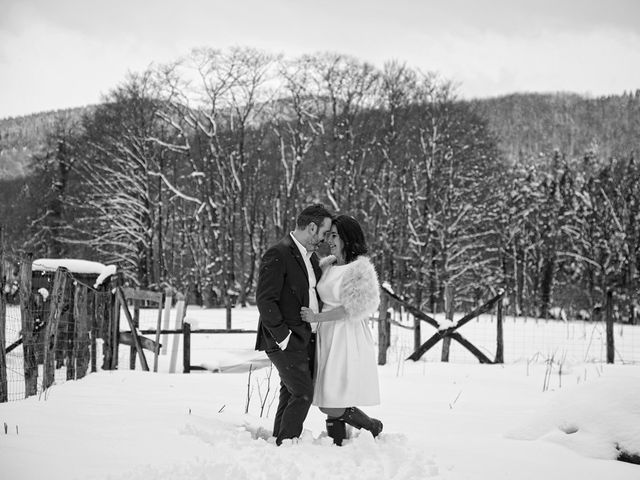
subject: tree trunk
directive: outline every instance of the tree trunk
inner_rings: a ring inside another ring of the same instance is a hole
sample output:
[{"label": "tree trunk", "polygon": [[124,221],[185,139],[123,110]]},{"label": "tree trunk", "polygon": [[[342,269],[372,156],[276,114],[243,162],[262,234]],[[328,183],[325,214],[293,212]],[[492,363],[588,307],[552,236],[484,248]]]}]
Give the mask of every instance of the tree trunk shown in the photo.
[{"label": "tree trunk", "polygon": [[378,365],[385,365],[387,361],[387,352],[390,342],[386,326],[389,322],[388,306],[389,300],[388,296],[382,292],[381,296],[381,300],[378,312]]},{"label": "tree trunk", "polygon": [[555,265],[555,255],[549,255],[544,260],[542,272],[542,276],[540,288],[540,310],[539,315],[543,318],[548,318],[549,313],[549,309],[551,306],[551,299],[554,281]]}]

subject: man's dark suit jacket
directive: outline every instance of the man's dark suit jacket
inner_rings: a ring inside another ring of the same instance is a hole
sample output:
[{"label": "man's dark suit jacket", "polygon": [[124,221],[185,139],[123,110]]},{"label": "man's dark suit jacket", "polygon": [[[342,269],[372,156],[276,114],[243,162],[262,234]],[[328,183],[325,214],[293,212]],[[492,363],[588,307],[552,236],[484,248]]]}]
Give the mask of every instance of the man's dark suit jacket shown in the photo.
[{"label": "man's dark suit jacket", "polygon": [[[301,319],[300,311],[302,306],[309,307],[309,284],[307,270],[302,255],[289,234],[279,242],[270,248],[263,256],[259,272],[256,299],[260,315],[255,350],[273,351],[278,349],[278,343],[282,342],[291,330],[292,334],[284,351],[299,351],[306,350],[311,336],[311,329],[309,324]],[[317,280],[320,280],[321,272],[315,252],[311,257],[311,261]],[[317,304],[321,305],[319,297]]]}]

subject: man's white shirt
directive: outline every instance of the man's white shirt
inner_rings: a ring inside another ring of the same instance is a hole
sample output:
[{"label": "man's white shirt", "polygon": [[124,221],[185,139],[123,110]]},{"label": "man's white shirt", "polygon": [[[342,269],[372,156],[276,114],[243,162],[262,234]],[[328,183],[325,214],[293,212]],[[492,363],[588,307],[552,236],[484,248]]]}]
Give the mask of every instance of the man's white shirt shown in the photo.
[{"label": "man's white shirt", "polygon": [[[316,288],[317,280],[310,259],[313,252],[308,252],[306,248],[296,239],[291,231],[290,235],[301,254],[306,267],[309,281],[309,308],[315,313],[319,313],[319,307],[317,299]],[[282,351],[284,350],[288,344],[291,334],[291,330],[288,336],[283,341],[278,344]],[[316,322],[311,324],[312,331],[316,332],[317,326]]]}]

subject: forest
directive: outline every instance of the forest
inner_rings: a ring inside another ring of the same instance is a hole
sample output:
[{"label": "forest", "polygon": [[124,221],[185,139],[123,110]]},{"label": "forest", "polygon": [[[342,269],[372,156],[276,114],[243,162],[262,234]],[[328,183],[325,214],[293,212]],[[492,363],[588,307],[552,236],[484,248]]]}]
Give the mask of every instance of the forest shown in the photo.
[{"label": "forest", "polygon": [[321,202],[335,212],[353,214],[363,225],[381,281],[425,311],[443,311],[446,291],[452,291],[456,309],[473,308],[503,287],[512,313],[546,317],[558,306],[572,316],[590,316],[600,308],[609,292],[614,297],[617,320],[636,323],[640,234],[640,169],[637,158],[640,135],[640,90],[621,95],[595,98],[569,93],[522,93],[490,99],[459,100],[454,83],[394,61],[378,68],[354,58],[332,53],[287,59],[250,48],[219,50],[202,48],[169,64],[156,65],[127,77],[97,105],[0,121],[0,218],[6,250],[16,259],[26,250],[38,257],[83,258],[120,266],[129,284],[150,289],[173,289],[187,294],[190,303],[211,306],[252,303],[259,261],[266,248],[293,228],[296,213],[309,203]]}]

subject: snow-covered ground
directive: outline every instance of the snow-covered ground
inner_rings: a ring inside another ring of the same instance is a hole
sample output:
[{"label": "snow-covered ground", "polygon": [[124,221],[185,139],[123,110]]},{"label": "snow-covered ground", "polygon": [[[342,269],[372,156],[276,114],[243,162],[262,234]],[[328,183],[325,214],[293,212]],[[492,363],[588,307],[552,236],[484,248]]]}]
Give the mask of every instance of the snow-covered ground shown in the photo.
[{"label": "snow-covered ground", "polygon": [[[343,448],[336,447],[325,437],[323,415],[312,406],[300,443],[276,447],[270,437],[278,381],[276,372],[269,369],[263,355],[253,350],[254,334],[215,335],[193,335],[192,364],[203,364],[222,373],[196,372],[188,375],[168,373],[171,351],[160,357],[159,373],[128,371],[128,348],[121,348],[120,370],[94,373],[79,381],[60,382],[40,396],[0,405],[0,478],[9,480],[58,479],[336,479],[537,479],[639,479],[640,466],[615,460],[619,449],[640,455],[640,366],[585,361],[578,355],[562,355],[559,350],[539,351],[537,357],[513,352],[514,360],[504,365],[481,365],[474,363],[405,362],[403,357],[409,341],[401,333],[395,338],[387,366],[379,367],[383,404],[366,411],[384,421],[384,433],[375,441],[367,432],[355,432]],[[186,313],[195,325],[217,327],[224,325],[224,311],[191,309]],[[256,310],[251,308],[234,311],[234,328],[255,328]],[[470,323],[460,331],[473,337]]]}]

